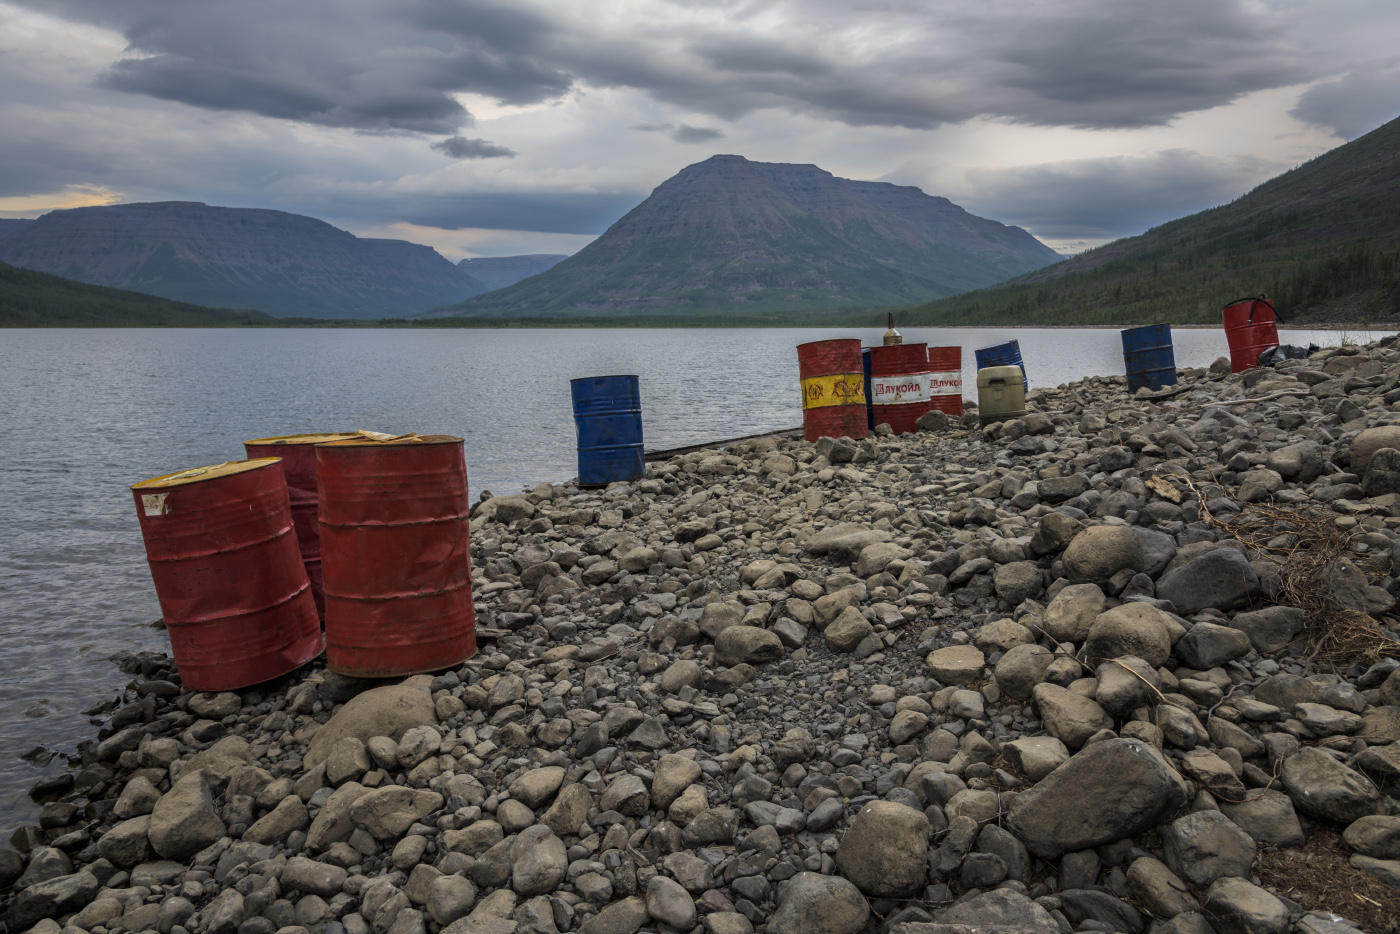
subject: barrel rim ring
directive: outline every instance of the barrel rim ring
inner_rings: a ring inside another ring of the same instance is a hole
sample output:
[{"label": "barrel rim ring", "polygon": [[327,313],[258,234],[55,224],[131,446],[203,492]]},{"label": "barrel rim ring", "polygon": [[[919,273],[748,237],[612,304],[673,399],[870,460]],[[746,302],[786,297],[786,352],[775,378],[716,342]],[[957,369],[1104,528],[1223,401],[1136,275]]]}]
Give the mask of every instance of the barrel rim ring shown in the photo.
[{"label": "barrel rim ring", "polygon": [[[143,480],[131,486],[131,490],[146,490],[169,489],[252,472],[280,462],[282,457],[267,457],[229,461],[219,464],[190,468]],[[198,475],[183,477],[195,471],[200,471]]]},{"label": "barrel rim ring", "polygon": [[570,380],[571,385],[576,383],[593,380],[612,379],[635,379],[640,380],[640,374],[608,374],[606,375],[591,376],[575,378]]}]

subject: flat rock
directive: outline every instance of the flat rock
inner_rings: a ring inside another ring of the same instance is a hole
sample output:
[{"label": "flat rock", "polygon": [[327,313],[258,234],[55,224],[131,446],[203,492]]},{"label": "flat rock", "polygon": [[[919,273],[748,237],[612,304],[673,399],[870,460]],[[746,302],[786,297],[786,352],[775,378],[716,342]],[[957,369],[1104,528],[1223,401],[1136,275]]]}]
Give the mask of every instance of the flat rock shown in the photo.
[{"label": "flat rock", "polygon": [[408,730],[422,726],[436,726],[437,720],[436,711],[428,689],[432,679],[427,676],[413,676],[400,684],[377,687],[353,697],[323,725],[315,732],[303,761],[309,769],[323,762],[338,741],[352,735],[364,742],[381,735],[398,742]]},{"label": "flat rock", "polygon": [[1122,738],[1097,742],[1086,747],[1036,785],[1018,795],[1008,814],[1007,824],[1033,854],[1052,861],[1066,852],[1086,849],[1123,839],[1154,827],[1188,801],[1188,785],[1155,748],[1139,740]]}]

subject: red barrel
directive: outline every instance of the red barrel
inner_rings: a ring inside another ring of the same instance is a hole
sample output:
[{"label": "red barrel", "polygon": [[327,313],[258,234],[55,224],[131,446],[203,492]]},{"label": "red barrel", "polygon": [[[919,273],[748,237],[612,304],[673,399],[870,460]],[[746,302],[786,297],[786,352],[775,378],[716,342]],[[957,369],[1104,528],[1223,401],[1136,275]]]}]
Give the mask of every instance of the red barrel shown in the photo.
[{"label": "red barrel", "polygon": [[804,434],[807,441],[815,441],[821,437],[848,437],[862,439],[868,436],[869,430],[865,405],[864,378],[860,341],[856,339],[833,339],[800,344],[797,348],[803,397]]},{"label": "red barrel", "polygon": [[1263,351],[1279,345],[1276,313],[1271,303],[1261,296],[1257,298],[1246,298],[1234,301],[1223,309],[1223,322],[1230,351],[1232,372],[1241,372],[1255,366],[1259,356]]},{"label": "red barrel", "polygon": [[249,459],[274,457],[281,459],[281,468],[287,483],[293,521],[303,563],[306,569],[319,618],[324,619],[325,614],[323,593],[318,515],[318,489],[315,444],[357,437],[357,433],[315,433],[262,438],[243,442]]},{"label": "red barrel", "polygon": [[356,677],[385,677],[440,670],[458,664],[476,653],[471,581],[468,492],[463,439],[449,436],[413,436],[381,442],[363,438],[316,445],[320,489],[319,514],[326,608],[327,661],[332,672]]},{"label": "red barrel", "polygon": [[888,423],[897,434],[914,432],[917,419],[930,410],[930,380],[928,351],[925,343],[870,347],[871,363],[871,405],[875,424]]},{"label": "red barrel", "polygon": [[223,691],[256,684],[287,673],[321,654],[324,644],[309,583],[298,549],[286,484],[277,458],[267,458],[194,469],[151,479],[132,486],[152,577],[184,687],[198,691]]},{"label": "red barrel", "polygon": [[963,413],[962,370],[962,347],[928,347],[928,368],[930,372],[930,409],[942,411],[954,417],[961,417]]}]

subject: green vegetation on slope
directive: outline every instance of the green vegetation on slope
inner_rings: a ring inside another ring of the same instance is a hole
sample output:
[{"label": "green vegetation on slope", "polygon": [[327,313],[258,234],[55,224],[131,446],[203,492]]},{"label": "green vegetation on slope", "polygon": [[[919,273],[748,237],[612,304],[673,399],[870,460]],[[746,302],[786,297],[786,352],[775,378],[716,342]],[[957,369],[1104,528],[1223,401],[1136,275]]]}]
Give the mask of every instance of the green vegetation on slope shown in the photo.
[{"label": "green vegetation on slope", "polygon": [[1286,320],[1302,323],[1365,323],[1400,320],[1400,122],[1396,121],[1265,183],[1230,204],[1164,224],[1140,236],[1121,240],[998,286],[916,306],[906,314],[910,325],[1055,325],[1072,324],[1215,323],[1224,304],[1245,295],[1267,294]]},{"label": "green vegetation on slope", "polygon": [[47,274],[19,268],[0,262],[0,327],[222,327],[263,326],[276,323],[276,319],[260,311],[210,308],[120,289],[89,285]]}]

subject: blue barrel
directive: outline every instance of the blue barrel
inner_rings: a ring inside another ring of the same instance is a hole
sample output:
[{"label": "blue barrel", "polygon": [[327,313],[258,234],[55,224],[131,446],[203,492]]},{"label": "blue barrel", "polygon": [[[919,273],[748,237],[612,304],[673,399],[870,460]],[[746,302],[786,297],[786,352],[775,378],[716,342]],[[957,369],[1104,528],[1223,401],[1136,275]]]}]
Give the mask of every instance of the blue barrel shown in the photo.
[{"label": "blue barrel", "polygon": [[1028,392],[1028,380],[1018,341],[1015,339],[975,350],[976,367],[979,371],[990,367],[1011,366],[1019,367],[1023,375],[1023,389]]},{"label": "blue barrel", "polygon": [[865,400],[868,424],[868,430],[873,432],[875,427],[872,391],[871,387],[872,363],[870,348],[864,348],[862,352]]},{"label": "blue barrel", "polygon": [[573,379],[571,389],[578,448],[578,481],[580,486],[604,486],[612,482],[637,480],[643,477],[645,469],[639,379],[634,374]]},{"label": "blue barrel", "polygon": [[1122,330],[1121,334],[1129,393],[1144,387],[1154,391],[1177,383],[1177,378],[1170,324],[1157,324]]}]

